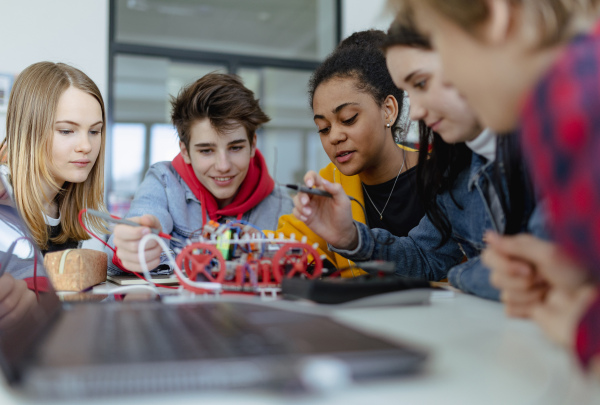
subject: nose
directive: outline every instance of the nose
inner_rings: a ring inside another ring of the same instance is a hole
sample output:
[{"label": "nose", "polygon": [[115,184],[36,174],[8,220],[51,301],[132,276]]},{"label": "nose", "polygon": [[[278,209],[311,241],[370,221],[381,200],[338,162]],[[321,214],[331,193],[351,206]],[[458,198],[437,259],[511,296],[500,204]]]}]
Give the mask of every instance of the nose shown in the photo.
[{"label": "nose", "polygon": [[410,115],[410,119],[413,121],[417,121],[421,120],[425,118],[427,114],[427,110],[426,109],[421,102],[418,97],[414,97],[410,99],[410,111],[409,109]]},{"label": "nose", "polygon": [[221,151],[216,154],[215,169],[220,172],[224,173],[228,172],[231,168],[231,163],[229,159],[229,157],[226,151]]},{"label": "nose", "polygon": [[346,140],[347,139],[347,135],[344,129],[337,125],[331,127],[331,129],[328,138],[329,142],[333,145],[336,145]]},{"label": "nose", "polygon": [[91,152],[92,148],[92,144],[90,140],[90,135],[86,133],[82,133],[78,138],[78,142],[76,146],[76,152],[87,154]]}]

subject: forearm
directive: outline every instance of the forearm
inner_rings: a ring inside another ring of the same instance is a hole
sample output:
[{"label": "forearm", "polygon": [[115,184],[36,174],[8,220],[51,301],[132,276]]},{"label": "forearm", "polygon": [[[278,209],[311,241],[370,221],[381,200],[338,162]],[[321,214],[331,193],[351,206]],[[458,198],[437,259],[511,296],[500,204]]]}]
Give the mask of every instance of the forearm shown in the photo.
[{"label": "forearm", "polygon": [[445,278],[449,269],[458,262],[462,254],[452,241],[438,248],[436,241],[439,242],[435,235],[430,234],[430,230],[423,227],[414,230],[406,237],[399,238],[394,236],[386,230],[378,229],[373,229],[369,233],[369,228],[363,224],[355,222],[359,235],[357,247],[353,250],[344,250],[329,246],[331,250],[355,262],[360,266],[360,262],[372,260],[381,260],[395,262],[395,273],[400,276],[436,280]]}]

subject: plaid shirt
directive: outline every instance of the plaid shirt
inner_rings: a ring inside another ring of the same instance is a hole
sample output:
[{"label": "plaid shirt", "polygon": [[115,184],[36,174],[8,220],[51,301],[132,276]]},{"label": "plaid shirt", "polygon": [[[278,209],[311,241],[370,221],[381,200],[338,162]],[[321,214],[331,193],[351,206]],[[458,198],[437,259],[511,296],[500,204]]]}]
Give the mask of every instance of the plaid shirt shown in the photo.
[{"label": "plaid shirt", "polygon": [[[551,226],[556,241],[590,270],[592,278],[600,284],[600,28],[590,35],[575,38],[542,79],[526,101],[521,119],[523,150],[536,185],[548,200]],[[578,329],[576,339],[576,351],[583,365],[587,366],[593,356],[600,355],[600,288],[598,297],[581,320]]]}]

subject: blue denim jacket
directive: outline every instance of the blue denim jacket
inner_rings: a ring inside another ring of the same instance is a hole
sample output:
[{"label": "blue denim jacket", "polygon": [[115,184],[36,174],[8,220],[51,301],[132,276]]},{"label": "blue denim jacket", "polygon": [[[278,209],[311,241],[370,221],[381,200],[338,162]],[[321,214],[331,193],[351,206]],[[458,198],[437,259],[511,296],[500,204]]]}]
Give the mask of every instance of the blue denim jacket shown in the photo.
[{"label": "blue denim jacket", "polygon": [[[482,264],[479,257],[485,246],[482,238],[487,230],[502,232],[504,225],[504,215],[496,216],[500,223],[496,222],[484,193],[492,183],[494,163],[473,152],[470,169],[460,173],[455,182],[452,192],[456,204],[448,192],[439,195],[437,201],[452,226],[452,235],[449,241],[437,249],[441,241],[441,235],[426,215],[420,222],[406,237],[399,238],[382,229],[369,229],[363,224],[355,222],[359,232],[358,246],[352,251],[337,249],[331,246],[331,250],[355,262],[379,259],[396,262],[396,274],[407,277],[424,278],[431,280],[440,280],[447,277],[452,285],[466,292],[490,299],[499,300],[499,291],[489,283],[490,270]],[[544,227],[543,204],[538,203],[530,218],[526,231],[540,237],[548,239],[547,232]],[[459,264],[464,255],[468,261]]]},{"label": "blue denim jacket", "polygon": [[[172,166],[171,162],[158,162],[151,166],[136,193],[126,217],[136,217],[148,214],[156,216],[160,222],[163,232],[171,235],[180,240],[184,241],[203,226],[201,204],[189,187]],[[244,214],[242,219],[254,225],[263,230],[276,230],[278,219],[281,215],[292,213],[293,203],[287,192],[277,185],[268,197],[267,197],[255,207]],[[113,252],[106,248],[106,252],[109,256],[109,270],[113,273],[118,270],[112,263]],[[179,244],[171,240],[170,245],[171,249],[183,247]],[[109,245],[114,247],[113,236],[109,240]],[[166,263],[167,259],[164,254],[160,263]],[[236,219],[232,217],[223,219]]]}]

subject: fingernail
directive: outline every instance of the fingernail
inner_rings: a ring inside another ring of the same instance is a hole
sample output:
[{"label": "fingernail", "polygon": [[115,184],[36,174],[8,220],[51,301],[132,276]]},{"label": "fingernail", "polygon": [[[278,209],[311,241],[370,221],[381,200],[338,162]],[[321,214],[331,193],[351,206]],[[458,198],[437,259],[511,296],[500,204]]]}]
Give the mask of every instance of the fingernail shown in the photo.
[{"label": "fingernail", "polygon": [[313,179],[311,178],[309,178],[308,180],[307,178],[306,185],[309,187],[313,187],[314,183]]},{"label": "fingernail", "polygon": [[149,228],[145,227],[143,228],[142,229],[142,235],[147,235],[151,233]]},{"label": "fingernail", "polygon": [[328,180],[324,179],[322,180],[324,184],[330,184],[330,182]]},{"label": "fingernail", "polygon": [[310,215],[311,215],[312,211],[310,208],[306,207],[304,209],[303,207],[302,213],[307,216]]},{"label": "fingernail", "polygon": [[304,206],[305,205],[309,203],[309,197],[305,195],[304,194],[301,198],[301,202]]},{"label": "fingernail", "polygon": [[307,221],[308,218],[302,215],[301,216],[300,214],[299,219],[304,222]]}]

